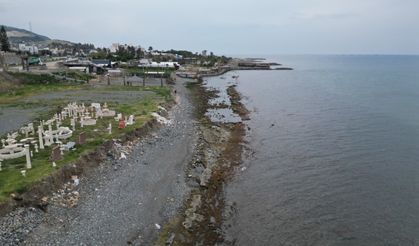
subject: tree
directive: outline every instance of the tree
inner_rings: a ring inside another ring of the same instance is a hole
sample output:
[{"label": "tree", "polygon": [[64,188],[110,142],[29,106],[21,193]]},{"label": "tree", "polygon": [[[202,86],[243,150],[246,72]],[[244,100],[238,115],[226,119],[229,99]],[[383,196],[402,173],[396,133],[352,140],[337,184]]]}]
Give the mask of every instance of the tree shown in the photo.
[{"label": "tree", "polygon": [[144,57],[144,53],[141,48],[138,48],[136,51],[136,58],[143,58]]},{"label": "tree", "polygon": [[0,40],[1,50],[4,51],[10,51],[10,44],[8,39],[6,30],[5,29],[3,25],[0,30]]},{"label": "tree", "polygon": [[153,51],[153,47],[151,46],[148,48],[149,52]]}]

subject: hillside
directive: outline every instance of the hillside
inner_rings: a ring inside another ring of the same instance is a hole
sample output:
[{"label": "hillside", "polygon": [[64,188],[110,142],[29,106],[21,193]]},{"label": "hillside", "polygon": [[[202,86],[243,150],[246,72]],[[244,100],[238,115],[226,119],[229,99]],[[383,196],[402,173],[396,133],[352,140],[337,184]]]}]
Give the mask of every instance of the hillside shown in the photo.
[{"label": "hillside", "polygon": [[50,38],[28,31],[24,29],[14,28],[16,27],[5,26],[10,43],[15,44],[24,42],[27,43],[34,43],[39,42],[48,41],[51,39]]}]

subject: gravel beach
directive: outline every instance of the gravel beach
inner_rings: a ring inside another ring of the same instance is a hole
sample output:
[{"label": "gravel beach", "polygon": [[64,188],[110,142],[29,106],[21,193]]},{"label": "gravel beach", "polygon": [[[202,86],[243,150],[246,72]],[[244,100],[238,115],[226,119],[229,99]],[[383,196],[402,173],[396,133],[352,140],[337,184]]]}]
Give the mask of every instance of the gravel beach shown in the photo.
[{"label": "gravel beach", "polygon": [[32,208],[25,208],[30,217],[19,217],[21,224],[13,224],[15,220],[9,219],[17,214],[12,214],[0,219],[0,245],[26,244],[25,245],[122,245],[130,244],[139,245],[150,245],[157,237],[160,227],[171,217],[177,213],[185,198],[189,193],[189,189],[185,182],[184,170],[192,157],[197,138],[193,116],[193,107],[189,99],[189,93],[183,84],[185,81],[179,79],[175,86],[177,103],[170,112],[168,119],[173,120],[171,124],[162,126],[156,130],[149,136],[129,146],[130,154],[123,158],[115,160],[111,157],[91,172],[80,178],[80,184],[75,188],[80,197],[77,205],[70,209],[51,202],[47,212],[42,215],[39,211]]}]

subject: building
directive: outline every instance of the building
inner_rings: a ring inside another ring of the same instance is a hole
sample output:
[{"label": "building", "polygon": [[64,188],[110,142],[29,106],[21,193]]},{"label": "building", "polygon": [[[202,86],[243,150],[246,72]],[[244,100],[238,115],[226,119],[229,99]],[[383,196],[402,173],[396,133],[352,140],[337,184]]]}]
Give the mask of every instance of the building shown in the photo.
[{"label": "building", "polygon": [[112,53],[116,53],[119,48],[120,44],[118,43],[113,43],[110,48],[110,52]]},{"label": "building", "polygon": [[94,65],[98,67],[111,67],[111,61],[106,59],[94,59],[90,62]]},{"label": "building", "polygon": [[139,63],[138,65],[141,67],[145,67],[148,66],[153,62],[149,59],[141,59],[140,58]]},{"label": "building", "polygon": [[19,44],[18,49],[19,51],[23,52],[27,52],[31,54],[38,54],[38,47],[34,45]]},{"label": "building", "polygon": [[138,67],[147,68],[172,68],[177,69],[181,66],[176,62],[156,62],[146,59],[141,59],[139,63]]}]

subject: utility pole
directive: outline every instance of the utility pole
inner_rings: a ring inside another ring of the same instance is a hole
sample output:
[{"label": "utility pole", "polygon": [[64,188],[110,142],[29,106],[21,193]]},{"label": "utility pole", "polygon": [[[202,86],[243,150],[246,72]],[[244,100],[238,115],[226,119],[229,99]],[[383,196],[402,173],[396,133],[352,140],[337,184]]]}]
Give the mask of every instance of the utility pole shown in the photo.
[{"label": "utility pole", "polygon": [[145,66],[143,69],[144,73],[143,74],[143,87],[145,87],[146,71]]},{"label": "utility pole", "polygon": [[162,67],[161,76],[161,87],[163,87],[163,78],[164,70]]}]

